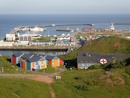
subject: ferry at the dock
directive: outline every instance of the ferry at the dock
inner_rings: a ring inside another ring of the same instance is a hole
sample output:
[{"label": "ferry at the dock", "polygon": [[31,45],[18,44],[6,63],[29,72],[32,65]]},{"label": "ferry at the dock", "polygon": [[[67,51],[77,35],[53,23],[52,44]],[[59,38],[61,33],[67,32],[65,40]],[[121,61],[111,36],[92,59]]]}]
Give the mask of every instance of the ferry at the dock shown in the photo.
[{"label": "ferry at the dock", "polygon": [[46,30],[46,28],[34,27],[35,28],[30,28],[30,31],[32,31],[36,32],[41,31],[41,32]]}]

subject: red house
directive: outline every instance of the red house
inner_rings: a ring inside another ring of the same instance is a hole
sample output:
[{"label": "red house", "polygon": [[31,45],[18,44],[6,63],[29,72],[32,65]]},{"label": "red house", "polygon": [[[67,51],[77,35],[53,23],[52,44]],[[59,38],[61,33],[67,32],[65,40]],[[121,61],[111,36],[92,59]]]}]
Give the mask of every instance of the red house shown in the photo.
[{"label": "red house", "polygon": [[14,64],[19,64],[20,62],[20,57],[24,55],[24,53],[18,53],[13,55],[12,54],[11,63]]}]

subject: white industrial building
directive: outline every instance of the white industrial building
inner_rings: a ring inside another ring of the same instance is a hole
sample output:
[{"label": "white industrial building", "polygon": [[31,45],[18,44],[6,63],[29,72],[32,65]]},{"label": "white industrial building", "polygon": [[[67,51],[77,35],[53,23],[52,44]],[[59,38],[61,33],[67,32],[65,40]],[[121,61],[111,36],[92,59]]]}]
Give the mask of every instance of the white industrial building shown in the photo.
[{"label": "white industrial building", "polygon": [[6,34],[6,41],[14,41],[15,39],[15,34]]},{"label": "white industrial building", "polygon": [[20,35],[19,38],[20,41],[30,41],[41,37],[41,35],[39,34],[22,34],[24,35]]},{"label": "white industrial building", "polygon": [[4,42],[2,39],[0,42],[0,46],[13,46],[14,42]]}]

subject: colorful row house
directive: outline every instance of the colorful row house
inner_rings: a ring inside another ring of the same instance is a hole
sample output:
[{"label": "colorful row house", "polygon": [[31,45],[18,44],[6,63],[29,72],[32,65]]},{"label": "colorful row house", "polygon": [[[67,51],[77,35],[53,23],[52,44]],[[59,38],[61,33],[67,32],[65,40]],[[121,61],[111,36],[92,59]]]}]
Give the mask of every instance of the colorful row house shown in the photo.
[{"label": "colorful row house", "polygon": [[48,65],[53,67],[57,67],[60,66],[60,58],[59,58],[56,56],[51,56],[47,55],[46,58],[48,62]]},{"label": "colorful row house", "polygon": [[16,64],[16,60],[17,58],[17,62],[20,66],[20,68],[21,68],[33,71],[42,69],[46,69],[47,67],[47,65],[54,67],[56,67],[60,66],[60,58],[59,58],[56,56],[43,55],[39,54],[35,54],[29,53],[30,54],[24,53],[19,54],[21,53],[19,53],[12,56],[12,64]]},{"label": "colorful row house", "polygon": [[42,69],[46,69],[47,67],[47,61],[45,57],[44,56],[34,55],[32,55],[34,56],[30,58],[25,62],[27,63],[26,66],[27,69],[32,71],[33,69],[33,71]]},{"label": "colorful row house", "polygon": [[20,58],[25,54],[23,53],[19,53],[12,55],[11,62],[11,63],[16,65],[20,63]]}]

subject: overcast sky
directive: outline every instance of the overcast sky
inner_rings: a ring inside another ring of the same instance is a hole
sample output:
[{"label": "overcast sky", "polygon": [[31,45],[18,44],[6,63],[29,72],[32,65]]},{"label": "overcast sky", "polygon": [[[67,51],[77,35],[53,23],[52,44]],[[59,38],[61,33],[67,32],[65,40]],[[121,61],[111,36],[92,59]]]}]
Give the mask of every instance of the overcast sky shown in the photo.
[{"label": "overcast sky", "polygon": [[130,0],[0,0],[0,14],[114,14],[112,13],[119,14],[130,14]]}]

